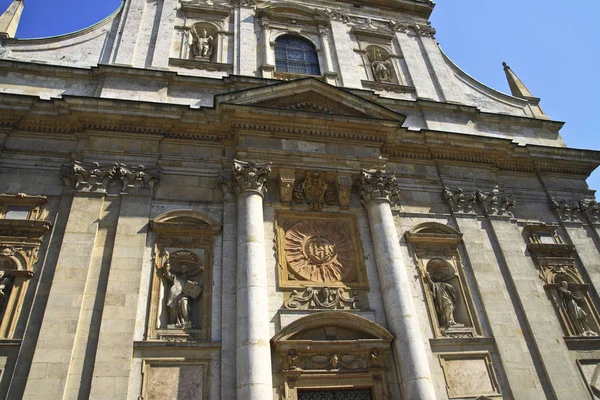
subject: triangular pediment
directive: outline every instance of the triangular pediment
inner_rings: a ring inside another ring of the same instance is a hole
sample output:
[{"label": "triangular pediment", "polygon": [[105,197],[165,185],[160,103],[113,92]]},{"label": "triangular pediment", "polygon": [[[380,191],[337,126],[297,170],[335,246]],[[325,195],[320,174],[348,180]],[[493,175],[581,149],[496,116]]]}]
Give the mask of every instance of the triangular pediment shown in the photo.
[{"label": "triangular pediment", "polygon": [[393,121],[401,124],[406,117],[387,108],[347,91],[323,82],[314,78],[306,78],[298,80],[286,82],[219,95],[216,98],[217,105],[232,105],[279,110],[286,110],[301,113],[307,113],[306,117],[313,118],[319,118],[319,113],[324,117],[333,115],[357,118],[362,118]]}]

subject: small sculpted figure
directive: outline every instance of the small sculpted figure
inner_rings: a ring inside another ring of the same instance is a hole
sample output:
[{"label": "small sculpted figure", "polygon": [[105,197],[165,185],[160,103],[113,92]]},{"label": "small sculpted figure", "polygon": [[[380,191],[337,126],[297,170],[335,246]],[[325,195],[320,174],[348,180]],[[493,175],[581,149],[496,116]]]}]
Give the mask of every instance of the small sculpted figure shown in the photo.
[{"label": "small sculpted figure", "polygon": [[434,303],[440,327],[447,328],[457,324],[454,319],[454,314],[456,298],[456,292],[454,288],[451,284],[441,281],[434,281],[426,271],[425,280],[428,283],[433,296]]},{"label": "small sculpted figure", "polygon": [[[171,267],[169,256],[169,252],[165,252],[165,262],[162,273],[164,277],[170,284],[167,300],[167,306],[169,314],[169,325],[173,325],[178,328],[182,328],[191,327],[191,302],[193,298],[197,297],[202,293],[198,283],[189,281],[190,270],[186,268],[186,264],[177,264]],[[194,294],[190,293],[190,285],[192,290],[195,289],[201,291]],[[195,275],[198,271],[193,271],[190,275]]]},{"label": "small sculpted figure", "polygon": [[372,70],[376,81],[381,82],[390,82],[392,79],[391,68],[388,60],[383,60],[379,49],[375,49],[371,63]]},{"label": "small sculpted figure", "polygon": [[0,320],[4,313],[9,299],[12,287],[13,278],[10,274],[3,270],[0,270]]},{"label": "small sculpted figure", "polygon": [[587,314],[581,306],[584,304],[584,299],[575,295],[575,294],[568,289],[568,283],[565,281],[561,281],[557,290],[560,297],[561,303],[567,314],[578,336],[598,336],[598,334],[590,329],[587,320]]},{"label": "small sculpted figure", "polygon": [[[197,57],[208,58],[211,56],[213,49],[213,37],[207,33],[208,32],[204,29],[201,35],[195,34],[193,33],[194,38],[191,47],[191,54],[192,58]],[[196,32],[193,29],[192,32]]]}]

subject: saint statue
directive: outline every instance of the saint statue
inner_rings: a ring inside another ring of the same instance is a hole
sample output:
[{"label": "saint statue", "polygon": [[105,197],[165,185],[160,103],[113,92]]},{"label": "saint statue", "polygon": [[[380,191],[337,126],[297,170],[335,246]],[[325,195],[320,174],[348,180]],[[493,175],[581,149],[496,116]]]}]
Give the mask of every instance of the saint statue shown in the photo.
[{"label": "saint statue", "polygon": [[193,40],[190,47],[191,53],[191,58],[195,58],[197,57],[209,59],[212,53],[213,49],[213,37],[207,33],[207,32],[204,28],[200,36],[193,28],[192,30]]},{"label": "saint statue", "polygon": [[3,270],[0,270],[0,322],[3,316],[6,309],[12,288],[13,281],[13,277],[7,272]]},{"label": "saint statue", "polygon": [[458,324],[454,319],[454,314],[456,299],[456,292],[454,288],[451,284],[441,281],[434,281],[427,271],[425,274],[425,280],[429,285],[433,298],[436,311],[440,327],[447,328]]},{"label": "saint statue", "polygon": [[380,50],[375,48],[373,55],[373,59],[371,65],[373,72],[374,77],[376,81],[381,82],[389,82],[392,80],[392,76],[389,61],[382,59]]},{"label": "saint statue", "polygon": [[565,281],[561,281],[557,290],[559,294],[562,306],[565,310],[578,336],[598,336],[598,334],[590,329],[587,320],[587,314],[581,307],[585,302],[583,298],[577,296],[572,292],[568,290],[568,283]]},{"label": "saint statue", "polygon": [[[198,282],[190,281],[189,278],[195,276],[202,270],[198,259],[193,253],[185,251],[175,253],[174,256],[184,253],[186,257],[170,257],[169,252],[166,250],[164,265],[162,269],[162,273],[164,277],[170,284],[167,300],[168,316],[168,325],[183,328],[191,327],[192,323],[191,316],[192,300],[200,296],[202,292],[202,286]],[[171,265],[172,260],[174,265]]]}]

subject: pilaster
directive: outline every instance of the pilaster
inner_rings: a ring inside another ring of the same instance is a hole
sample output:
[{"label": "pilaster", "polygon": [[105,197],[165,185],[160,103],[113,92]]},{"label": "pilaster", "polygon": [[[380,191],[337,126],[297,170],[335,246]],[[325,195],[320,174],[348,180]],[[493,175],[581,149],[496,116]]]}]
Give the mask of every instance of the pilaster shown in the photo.
[{"label": "pilaster", "polygon": [[85,165],[80,162],[63,168],[63,174],[68,191],[75,190],[71,207],[44,316],[23,397],[30,399],[65,399],[67,382],[74,356],[76,338],[82,329],[80,317],[93,254],[108,181],[110,181],[110,169],[102,168],[97,164]]},{"label": "pilaster", "polygon": [[538,271],[531,258],[525,256],[527,251],[526,244],[517,225],[512,213],[517,204],[514,196],[496,187],[490,192],[477,191],[477,200],[489,222],[493,233],[492,238],[496,242],[500,258],[499,263],[504,265],[508,272],[506,282],[513,301],[524,314],[524,319],[527,324],[527,330],[531,330],[531,338],[547,378],[556,399],[585,398],[586,392],[583,386],[571,384],[579,379],[579,373],[570,359],[567,348],[562,344],[563,333],[558,319],[553,317],[555,312],[545,293]]},{"label": "pilaster", "polygon": [[414,302],[407,271],[403,260],[391,207],[392,202],[396,200],[399,193],[399,188],[394,174],[381,171],[371,171],[363,170],[361,177],[360,194],[368,215],[384,306],[390,331],[394,334],[394,352],[400,375],[399,379],[404,398],[410,399],[433,400],[436,396]]},{"label": "pilaster", "polygon": [[[484,307],[489,324],[491,333],[494,337],[512,395],[516,399],[546,398],[540,378],[540,372],[545,376],[543,371],[539,371],[537,365],[530,352],[521,322],[510,296],[503,272],[498,266],[499,261],[496,252],[496,245],[489,233],[490,226],[478,216],[475,210],[477,196],[475,192],[467,190],[445,188],[443,196],[450,208],[459,231],[463,234],[463,242]],[[480,195],[480,201],[484,198]]]},{"label": "pilaster", "polygon": [[132,361],[134,334],[139,324],[144,325],[145,321],[136,318],[140,290],[148,290],[140,285],[144,266],[143,259],[146,242],[148,224],[153,192],[143,195],[135,193],[129,194],[125,192],[122,197],[107,287],[92,381],[90,399],[123,399],[127,398]]}]

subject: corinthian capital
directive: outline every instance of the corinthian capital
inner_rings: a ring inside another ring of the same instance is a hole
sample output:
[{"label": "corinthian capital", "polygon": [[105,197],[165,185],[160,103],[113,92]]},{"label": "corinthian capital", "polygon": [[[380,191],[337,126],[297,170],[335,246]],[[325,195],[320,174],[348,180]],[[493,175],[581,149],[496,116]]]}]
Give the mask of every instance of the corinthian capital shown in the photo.
[{"label": "corinthian capital", "polygon": [[395,173],[389,173],[379,170],[365,170],[363,169],[361,174],[360,187],[360,193],[363,204],[367,204],[373,200],[385,200],[391,202],[396,202],[398,199],[400,191],[399,185],[396,180]]},{"label": "corinthian capital", "polygon": [[233,171],[234,185],[234,189],[237,194],[246,191],[254,191],[264,196],[267,190],[265,184],[271,172],[271,163],[260,163],[251,161],[247,162],[238,160],[234,160]]}]

